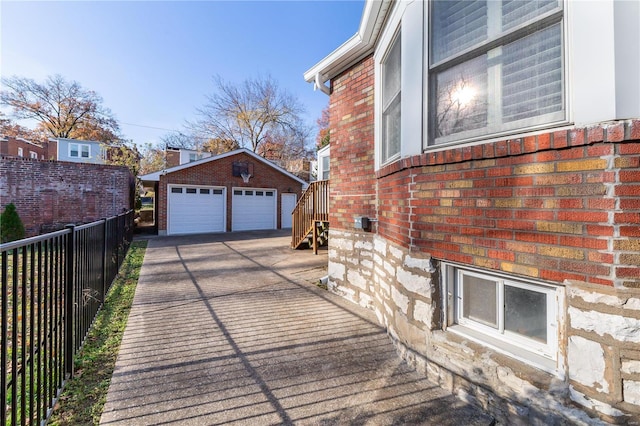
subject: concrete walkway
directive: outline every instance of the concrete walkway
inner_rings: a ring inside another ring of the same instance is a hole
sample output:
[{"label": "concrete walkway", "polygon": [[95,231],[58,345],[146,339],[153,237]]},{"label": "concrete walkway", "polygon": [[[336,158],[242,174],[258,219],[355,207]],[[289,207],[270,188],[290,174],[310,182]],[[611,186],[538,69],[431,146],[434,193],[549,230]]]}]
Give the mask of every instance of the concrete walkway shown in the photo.
[{"label": "concrete walkway", "polygon": [[157,237],[149,241],[135,297],[101,420],[102,425],[150,425],[173,424],[197,425],[240,424],[260,425],[275,424],[356,425],[419,424],[448,425],[491,424],[490,418],[458,400],[407,367],[399,358],[385,333],[368,311],[347,302],[315,286],[315,282],[326,273],[327,251],[314,256],[311,251],[292,251],[289,247],[290,238],[287,232],[267,231],[190,237]]}]

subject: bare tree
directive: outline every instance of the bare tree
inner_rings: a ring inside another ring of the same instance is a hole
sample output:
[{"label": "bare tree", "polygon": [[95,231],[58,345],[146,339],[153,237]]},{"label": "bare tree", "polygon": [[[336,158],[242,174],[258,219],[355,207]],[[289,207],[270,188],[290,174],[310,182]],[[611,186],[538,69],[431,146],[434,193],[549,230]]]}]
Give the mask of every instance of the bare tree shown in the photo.
[{"label": "bare tree", "polygon": [[38,83],[32,79],[14,76],[2,79],[3,89],[0,93],[0,104],[12,107],[15,118],[37,120],[39,129],[51,137],[99,140],[105,142],[116,139],[119,132],[119,125],[109,109],[102,105],[103,100],[96,92],[82,88],[78,82],[68,81],[58,74],[47,78],[44,83]]},{"label": "bare tree", "polygon": [[456,79],[446,82],[438,87],[436,123],[436,137],[444,136],[485,126],[487,118],[487,103],[477,92],[471,79],[461,75]]},{"label": "bare tree", "polygon": [[172,132],[160,137],[161,142],[163,143],[165,147],[179,148],[192,149],[197,149],[197,137],[179,132]]},{"label": "bare tree", "polygon": [[207,136],[213,139],[225,141],[234,141],[240,147],[246,147],[257,153],[261,145],[268,141],[270,134],[300,134],[305,133],[301,127],[302,121],[299,117],[305,110],[298,100],[279,87],[276,81],[271,77],[251,79],[246,80],[239,86],[226,82],[217,76],[214,81],[216,91],[207,97],[207,101],[203,107],[197,110],[200,117],[198,121],[190,125],[194,133]]}]

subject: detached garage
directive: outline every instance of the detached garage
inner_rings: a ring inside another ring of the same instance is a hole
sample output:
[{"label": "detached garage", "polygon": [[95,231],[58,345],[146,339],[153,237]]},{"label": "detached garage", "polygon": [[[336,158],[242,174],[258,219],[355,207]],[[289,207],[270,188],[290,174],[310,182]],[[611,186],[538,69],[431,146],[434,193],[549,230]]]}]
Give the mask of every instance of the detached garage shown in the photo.
[{"label": "detached garage", "polygon": [[146,186],[153,185],[156,190],[157,225],[159,235],[174,235],[236,231],[278,229],[291,226],[291,212],[307,183],[271,162],[246,149],[240,149],[235,151],[177,166],[139,177]]}]

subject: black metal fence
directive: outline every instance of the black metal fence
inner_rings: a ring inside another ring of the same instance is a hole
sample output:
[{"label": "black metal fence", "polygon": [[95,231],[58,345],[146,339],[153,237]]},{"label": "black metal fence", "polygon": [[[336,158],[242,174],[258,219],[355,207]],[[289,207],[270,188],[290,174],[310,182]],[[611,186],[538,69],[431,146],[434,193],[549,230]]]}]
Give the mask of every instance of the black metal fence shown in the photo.
[{"label": "black metal fence", "polygon": [[0,378],[0,399],[6,406],[0,411],[1,423],[5,425],[41,424],[48,416],[66,380],[73,376],[73,357],[81,347],[88,331],[123,261],[133,237],[133,210],[117,216],[81,226],[69,226],[61,231],[0,245],[1,261],[1,276],[0,327],[1,337],[0,360],[2,374]]}]

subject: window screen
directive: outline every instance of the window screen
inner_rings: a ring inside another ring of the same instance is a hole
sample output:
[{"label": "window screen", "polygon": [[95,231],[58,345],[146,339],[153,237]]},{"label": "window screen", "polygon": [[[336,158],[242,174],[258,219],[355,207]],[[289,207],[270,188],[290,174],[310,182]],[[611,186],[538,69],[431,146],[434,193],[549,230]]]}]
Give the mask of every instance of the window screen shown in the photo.
[{"label": "window screen", "polygon": [[401,133],[401,36],[398,34],[392,44],[386,57],[382,62],[382,147],[381,158],[383,162],[387,161],[396,155],[400,153]]}]

